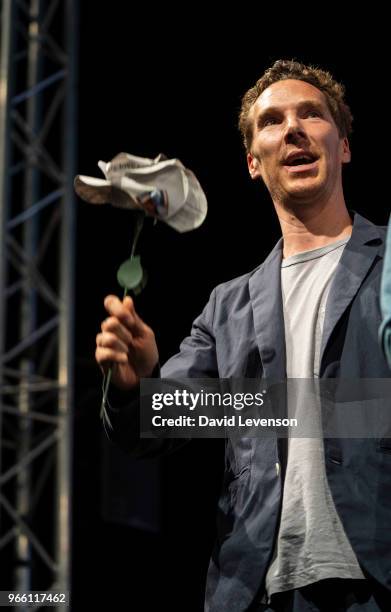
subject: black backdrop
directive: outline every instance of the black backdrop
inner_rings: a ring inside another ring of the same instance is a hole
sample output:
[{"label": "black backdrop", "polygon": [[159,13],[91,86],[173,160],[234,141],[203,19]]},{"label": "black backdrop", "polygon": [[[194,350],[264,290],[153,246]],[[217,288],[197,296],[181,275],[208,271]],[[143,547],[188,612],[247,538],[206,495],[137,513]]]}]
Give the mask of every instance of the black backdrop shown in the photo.
[{"label": "black backdrop", "polygon": [[[248,179],[244,153],[236,126],[241,96],[271,62],[279,58],[293,58],[322,66],[344,82],[355,120],[352,142],[352,162],[345,170],[345,192],[348,206],[384,225],[389,215],[388,191],[386,65],[381,48],[382,38],[378,29],[369,49],[367,41],[373,30],[369,21],[361,28],[334,21],[329,8],[307,25],[299,12],[293,16],[271,7],[271,16],[250,6],[235,5],[227,15],[227,6],[212,19],[208,12],[191,6],[136,9],[133,2],[80,2],[80,54],[79,71],[78,172],[98,177],[97,160],[108,160],[121,151],[153,157],[160,152],[179,159],[195,171],[207,194],[210,210],[205,224],[195,232],[180,235],[164,225],[148,225],[141,240],[140,250],[149,275],[148,286],[136,302],[141,316],[156,330],[162,361],[175,352],[216,284],[246,272],[260,263],[279,237],[279,229],[266,191]],[[122,294],[116,283],[116,268],[129,254],[132,221],[126,212],[105,207],[93,207],[78,200],[76,315],[76,397],[75,414],[73,578],[75,611],[100,604],[114,610],[201,610],[206,569],[214,535],[214,512],[220,484],[223,451],[221,441],[196,440],[176,454],[152,466],[136,465],[124,455],[113,452],[104,444],[99,419],[100,375],[94,361],[95,336],[105,315],[102,302],[106,293]],[[131,508],[144,515],[134,497],[139,495],[145,507],[145,521],[158,530],[138,529],[126,523],[126,512]],[[123,488],[123,504],[117,497]]]}]

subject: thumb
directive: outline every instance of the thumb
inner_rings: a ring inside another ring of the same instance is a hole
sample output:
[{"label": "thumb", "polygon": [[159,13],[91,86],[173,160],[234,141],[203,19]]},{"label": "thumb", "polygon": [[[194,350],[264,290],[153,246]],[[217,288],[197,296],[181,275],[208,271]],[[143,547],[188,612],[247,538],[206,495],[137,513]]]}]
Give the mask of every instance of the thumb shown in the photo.
[{"label": "thumb", "polygon": [[125,296],[125,297],[123,300],[123,304],[133,315],[135,312],[134,303],[132,298],[129,296]]},{"label": "thumb", "polygon": [[145,325],[144,321],[140,318],[135,309],[134,303],[133,299],[129,296],[125,296],[123,300],[123,304],[129,311],[133,317],[135,326],[131,333],[141,334],[145,329]]}]

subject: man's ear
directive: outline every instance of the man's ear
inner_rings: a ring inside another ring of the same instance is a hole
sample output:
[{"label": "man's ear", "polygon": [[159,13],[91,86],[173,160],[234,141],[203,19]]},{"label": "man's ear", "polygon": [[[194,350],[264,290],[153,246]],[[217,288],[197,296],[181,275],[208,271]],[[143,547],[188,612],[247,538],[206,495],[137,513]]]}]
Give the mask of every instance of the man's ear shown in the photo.
[{"label": "man's ear", "polygon": [[342,141],[342,163],[349,163],[351,160],[351,153],[348,139],[346,136]]},{"label": "man's ear", "polygon": [[261,177],[260,164],[259,160],[250,152],[247,155],[247,162],[250,175],[253,180],[254,180]]}]

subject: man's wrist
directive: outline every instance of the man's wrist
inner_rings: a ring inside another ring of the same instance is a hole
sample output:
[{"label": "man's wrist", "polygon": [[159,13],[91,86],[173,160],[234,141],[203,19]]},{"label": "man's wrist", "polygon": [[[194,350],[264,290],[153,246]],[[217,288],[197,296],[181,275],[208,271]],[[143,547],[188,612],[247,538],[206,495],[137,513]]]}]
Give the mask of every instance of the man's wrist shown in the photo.
[{"label": "man's wrist", "polygon": [[[140,385],[139,383],[130,389],[123,389],[112,384],[111,384],[109,392],[109,407],[115,411],[124,407],[128,406],[130,402],[131,402],[138,398],[140,394]],[[161,367],[158,361],[151,373],[149,377],[145,378],[160,378],[160,373]]]}]

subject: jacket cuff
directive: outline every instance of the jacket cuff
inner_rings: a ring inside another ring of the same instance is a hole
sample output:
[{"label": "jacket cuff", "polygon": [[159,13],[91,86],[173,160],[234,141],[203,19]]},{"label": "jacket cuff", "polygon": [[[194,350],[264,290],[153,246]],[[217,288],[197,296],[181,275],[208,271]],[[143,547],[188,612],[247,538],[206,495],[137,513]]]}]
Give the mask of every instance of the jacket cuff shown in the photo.
[{"label": "jacket cuff", "polygon": [[[140,385],[137,385],[133,390],[123,390],[111,384],[108,395],[108,413],[116,413],[132,404],[140,399]],[[157,363],[152,372],[150,378],[161,378],[161,370],[160,363]]]}]

